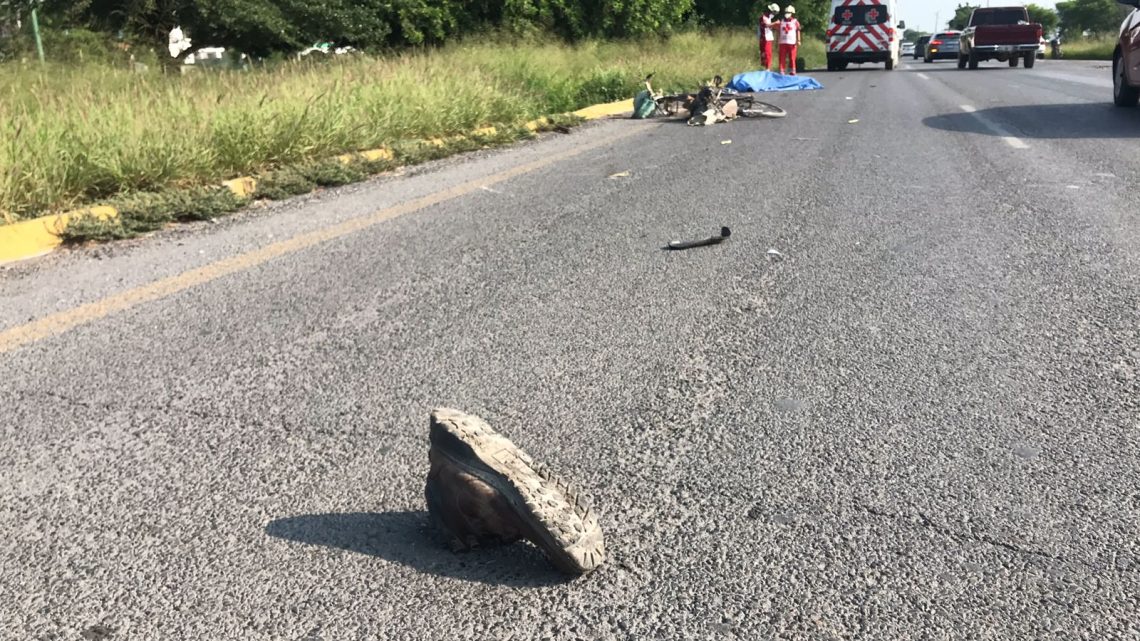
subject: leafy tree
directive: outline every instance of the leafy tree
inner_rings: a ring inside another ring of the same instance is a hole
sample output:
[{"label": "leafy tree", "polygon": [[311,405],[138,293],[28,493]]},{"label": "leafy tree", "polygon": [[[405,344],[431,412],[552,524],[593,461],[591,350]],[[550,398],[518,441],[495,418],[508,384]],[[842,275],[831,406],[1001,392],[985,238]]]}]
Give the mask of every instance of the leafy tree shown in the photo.
[{"label": "leafy tree", "polygon": [[[806,37],[823,38],[829,23],[831,5],[829,0],[802,0],[795,3],[797,10],[797,17],[801,23]],[[791,0],[785,0],[785,4],[791,4]]]},{"label": "leafy tree", "polygon": [[692,7],[692,0],[625,0],[621,2],[610,0],[586,0],[581,3],[584,9],[582,18],[587,19],[591,16],[596,16],[593,27],[590,31],[594,34],[612,37],[636,36],[668,32],[681,23],[684,17]]},{"label": "leafy tree", "polygon": [[700,19],[702,23],[712,25],[754,25],[765,8],[774,1],[783,8],[792,5],[796,7],[796,16],[802,26],[805,37],[822,38],[827,27],[831,0],[693,0],[693,11]]},{"label": "leafy tree", "polygon": [[26,0],[0,0],[0,37],[10,37],[15,30],[17,24],[21,19],[27,4]]},{"label": "leafy tree", "polygon": [[974,9],[979,7],[980,5],[959,4],[955,11],[955,13],[948,23],[948,28],[952,30],[963,30],[968,26],[971,15]]},{"label": "leafy tree", "polygon": [[924,36],[931,35],[927,32],[913,29],[907,29],[904,31],[903,38],[904,41],[915,42],[920,38]]},{"label": "leafy tree", "polygon": [[767,3],[762,4],[759,0],[755,0],[742,2],[729,0],[694,0],[693,7],[694,12],[704,21],[708,24],[717,25],[749,25],[757,18]]},{"label": "leafy tree", "polygon": [[1056,31],[1059,23],[1059,17],[1057,12],[1050,8],[1034,4],[1027,4],[1026,7],[1031,22],[1042,24],[1044,34],[1051,34]]},{"label": "leafy tree", "polygon": [[1062,32],[1068,37],[1078,36],[1087,30],[1095,35],[1115,32],[1118,28],[1122,19],[1131,9],[1125,6],[1117,4],[1114,0],[1069,0],[1064,2],[1058,2],[1056,6]]},{"label": "leafy tree", "polygon": [[[712,24],[751,24],[764,0],[162,0],[43,0],[45,15],[54,27],[83,27],[146,42],[157,49],[165,48],[168,32],[178,24],[197,46],[218,45],[256,55],[293,51],[322,41],[374,50],[413,45],[435,44],[463,34],[489,29],[511,32],[547,32],[570,40],[588,37],[622,37],[669,33],[696,17]],[[823,36],[830,0],[776,0],[783,5],[794,3],[806,34]],[[26,3],[39,0],[0,0],[0,3]]]},{"label": "leafy tree", "polygon": [[272,52],[294,50],[322,41],[368,48],[440,42],[457,31],[462,21],[460,0],[326,0],[322,2],[299,0],[58,0],[46,0],[60,22],[83,23],[109,31],[125,31],[163,47],[170,29],[180,24],[197,45],[209,44],[234,48],[256,55],[265,55]]}]

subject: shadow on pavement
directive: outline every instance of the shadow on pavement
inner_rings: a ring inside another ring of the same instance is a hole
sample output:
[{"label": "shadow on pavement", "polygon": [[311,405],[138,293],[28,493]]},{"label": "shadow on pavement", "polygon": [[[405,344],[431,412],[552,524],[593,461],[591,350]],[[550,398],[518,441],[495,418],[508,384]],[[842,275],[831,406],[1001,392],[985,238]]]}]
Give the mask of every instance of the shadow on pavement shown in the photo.
[{"label": "shadow on pavement", "polygon": [[271,536],[290,541],[339,549],[380,558],[412,567],[418,571],[468,581],[516,587],[537,587],[568,583],[570,578],[554,569],[539,550],[528,544],[522,543],[461,553],[452,553],[431,528],[427,511],[394,511],[382,513],[338,513],[302,515],[277,519],[268,524],[264,530]]},{"label": "shadow on pavement", "polygon": [[883,72],[887,72],[881,63],[867,63],[862,66],[852,64],[848,68],[834,71],[829,71],[825,68],[813,70],[820,73],[824,77],[841,75],[847,73]]},{"label": "shadow on pavement", "polygon": [[997,72],[1001,71],[1016,72],[1022,71],[1022,68],[1010,68],[1007,64],[995,65],[984,65],[980,66],[975,70],[966,70],[958,69],[955,61],[951,60],[939,60],[932,63],[922,63],[921,59],[915,63],[912,63],[911,68],[916,71],[929,72],[951,72],[965,74],[969,73],[974,74],[981,72]]},{"label": "shadow on pavement", "polygon": [[[1140,110],[1114,107],[1111,103],[1081,104],[1064,104],[1004,106],[981,109],[974,113],[959,112],[927,117],[922,121],[925,126],[941,130],[982,134],[990,136],[1011,135],[1027,138],[1048,139],[1123,139],[1140,137]],[[983,119],[1008,129],[1009,134],[999,134],[982,123]]]}]

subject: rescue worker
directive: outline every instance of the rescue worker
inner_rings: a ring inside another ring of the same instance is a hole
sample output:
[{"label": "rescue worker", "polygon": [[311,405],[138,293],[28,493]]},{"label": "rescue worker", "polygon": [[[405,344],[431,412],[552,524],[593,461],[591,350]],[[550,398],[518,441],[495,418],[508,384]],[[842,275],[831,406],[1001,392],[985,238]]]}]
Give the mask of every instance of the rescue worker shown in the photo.
[{"label": "rescue worker", "polygon": [[784,74],[786,68],[785,63],[787,59],[791,75],[796,75],[796,59],[798,47],[802,42],[802,32],[800,24],[795,17],[795,7],[789,4],[785,9],[783,20],[778,23],[779,27],[779,73]]},{"label": "rescue worker", "polygon": [[764,11],[760,17],[758,25],[758,36],[762,67],[766,70],[770,70],[772,64],[773,44],[775,32],[773,27],[775,18],[778,14],[779,8],[778,4],[772,3]]}]

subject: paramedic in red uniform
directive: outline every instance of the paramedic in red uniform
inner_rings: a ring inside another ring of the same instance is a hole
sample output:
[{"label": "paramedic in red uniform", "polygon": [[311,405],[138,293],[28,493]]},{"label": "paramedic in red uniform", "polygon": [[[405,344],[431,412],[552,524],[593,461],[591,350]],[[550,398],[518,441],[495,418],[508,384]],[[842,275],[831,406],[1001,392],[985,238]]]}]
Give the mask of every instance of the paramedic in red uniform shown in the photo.
[{"label": "paramedic in red uniform", "polygon": [[779,70],[780,74],[785,74],[785,59],[790,67],[790,75],[796,75],[796,62],[797,50],[802,41],[800,22],[794,17],[795,11],[794,6],[789,5],[785,8],[784,19],[778,23],[779,27]]},{"label": "paramedic in red uniform", "polygon": [[759,45],[762,65],[765,70],[770,70],[772,61],[774,35],[773,20],[776,15],[779,11],[779,6],[774,3],[769,5],[761,15],[758,27]]}]

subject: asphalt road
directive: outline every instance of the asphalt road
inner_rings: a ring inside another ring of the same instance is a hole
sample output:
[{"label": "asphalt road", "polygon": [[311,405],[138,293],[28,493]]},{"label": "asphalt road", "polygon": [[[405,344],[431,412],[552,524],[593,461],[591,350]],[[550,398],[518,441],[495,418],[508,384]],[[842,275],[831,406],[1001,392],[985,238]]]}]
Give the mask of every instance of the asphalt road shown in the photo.
[{"label": "asphalt road", "polygon": [[[825,91],[772,97],[790,116],[700,128],[660,122],[607,121],[505,150],[479,154],[127,243],[68,252],[6,269],[0,281],[0,639],[1140,639],[1140,222],[1137,218],[1140,112],[1114,109],[1104,64],[1043,61],[1034,69],[955,70],[952,63],[817,74]],[[568,583],[526,544],[453,556],[428,531],[422,489],[427,467],[427,414],[436,405],[473,411],[589,492],[600,509],[611,559],[594,575]],[[724,224],[734,235],[720,247],[662,252],[665,241],[713,235]]]}]

